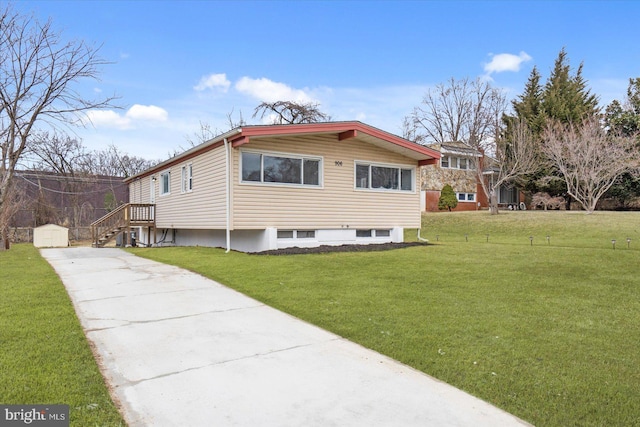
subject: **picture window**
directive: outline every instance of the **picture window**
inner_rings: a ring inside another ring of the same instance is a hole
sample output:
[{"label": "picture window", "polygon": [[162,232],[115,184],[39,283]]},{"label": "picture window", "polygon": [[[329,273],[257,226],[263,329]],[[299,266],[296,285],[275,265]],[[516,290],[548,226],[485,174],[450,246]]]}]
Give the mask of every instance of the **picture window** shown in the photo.
[{"label": "picture window", "polygon": [[410,168],[404,168],[393,166],[360,163],[356,163],[355,170],[355,187],[361,189],[385,190],[410,191],[414,191],[414,169]]}]

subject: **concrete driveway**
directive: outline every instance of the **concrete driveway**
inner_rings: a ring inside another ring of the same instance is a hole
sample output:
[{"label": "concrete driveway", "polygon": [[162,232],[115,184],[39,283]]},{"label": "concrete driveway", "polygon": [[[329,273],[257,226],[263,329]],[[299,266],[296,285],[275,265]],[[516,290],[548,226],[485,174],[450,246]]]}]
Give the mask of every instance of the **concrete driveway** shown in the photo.
[{"label": "concrete driveway", "polygon": [[130,426],[323,426],[492,426],[522,426],[528,424],[485,402],[389,358],[283,313],[197,274],[134,256],[119,249],[66,248],[40,250],[43,255],[58,273],[66,287],[89,340],[94,343],[101,369],[121,406],[124,417]]}]

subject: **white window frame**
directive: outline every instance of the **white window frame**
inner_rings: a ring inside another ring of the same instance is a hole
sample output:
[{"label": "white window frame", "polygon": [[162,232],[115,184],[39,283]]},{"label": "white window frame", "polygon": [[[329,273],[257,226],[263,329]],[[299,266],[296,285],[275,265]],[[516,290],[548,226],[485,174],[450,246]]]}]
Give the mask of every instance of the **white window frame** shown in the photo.
[{"label": "white window frame", "polygon": [[183,165],[181,169],[181,193],[187,193],[193,191],[193,167],[192,163],[188,163],[190,164]]},{"label": "white window frame", "polygon": [[[277,229],[277,240],[313,240],[317,238],[317,230],[310,230],[306,229],[302,230],[292,229]],[[285,232],[287,234],[291,233],[291,236],[284,236]],[[306,235],[312,233],[312,236]]]},{"label": "white window frame", "polygon": [[[161,171],[159,179],[160,183],[160,196],[163,196],[171,194],[171,172],[172,171],[169,170],[162,172]],[[167,184],[167,191],[165,191],[165,189],[164,182],[166,176]]]},{"label": "white window frame", "polygon": [[476,193],[471,193],[457,192],[456,195],[458,202],[475,202],[476,200]]},{"label": "white window frame", "polygon": [[[296,153],[289,153],[269,151],[253,150],[240,150],[239,163],[239,180],[240,184],[247,185],[276,186],[281,186],[298,188],[323,189],[324,167],[324,158],[321,156]],[[298,159],[302,160],[301,174],[301,183],[269,182],[264,182],[264,156],[283,157],[293,159]],[[255,181],[243,180],[243,170],[242,159],[244,153],[260,155],[261,159],[260,181]],[[305,160],[318,161],[318,184],[304,184],[302,181],[304,178],[304,164]]]},{"label": "white window frame", "polygon": [[391,229],[378,229],[356,229],[356,239],[365,239],[386,238],[391,237]]},{"label": "white window frame", "polygon": [[[354,190],[359,191],[372,191],[389,192],[412,193],[416,193],[416,167],[414,166],[397,164],[382,163],[359,160],[354,160],[354,170],[353,174]],[[371,167],[392,168],[398,169],[398,182],[399,188],[395,189],[379,188],[371,188],[371,177],[372,179]],[[367,187],[358,186],[357,177],[357,166],[367,166],[369,167]],[[411,190],[406,190],[402,189],[402,170],[411,170]]]},{"label": "white window frame", "polygon": [[[473,170],[475,170],[475,162],[473,157],[462,156],[464,157],[447,155],[441,157],[440,166],[445,169]],[[447,159],[446,166],[443,162],[445,158]],[[464,167],[461,166],[464,162]]]}]

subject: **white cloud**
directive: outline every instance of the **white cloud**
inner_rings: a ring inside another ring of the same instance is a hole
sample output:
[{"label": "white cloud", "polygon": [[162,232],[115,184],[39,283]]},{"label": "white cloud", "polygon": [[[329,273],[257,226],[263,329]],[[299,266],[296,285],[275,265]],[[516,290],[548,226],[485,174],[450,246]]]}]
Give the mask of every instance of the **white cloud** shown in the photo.
[{"label": "white cloud", "polygon": [[203,91],[207,89],[215,89],[217,88],[225,92],[227,91],[231,84],[231,83],[227,78],[225,73],[220,73],[218,74],[211,74],[207,76],[203,76],[200,80],[198,84],[194,86],[194,90],[199,91]]},{"label": "white cloud", "polygon": [[141,124],[147,122],[163,122],[168,120],[168,112],[162,108],[151,105],[147,106],[135,104],[123,115],[111,110],[93,110],[88,112],[86,116],[88,122],[97,128],[112,128],[122,130],[134,129],[136,124]]},{"label": "white cloud", "polygon": [[135,104],[127,111],[126,116],[128,118],[135,121],[166,121],[168,118],[168,112],[162,108],[152,105],[147,106]]},{"label": "white cloud", "polygon": [[304,90],[296,89],[290,87],[283,83],[275,82],[269,79],[265,78],[254,79],[249,77],[243,77],[235,84],[235,88],[240,92],[265,102],[285,101],[308,102],[314,102],[313,98],[307,94]]},{"label": "white cloud", "polygon": [[492,58],[490,62],[484,65],[484,70],[489,74],[496,72],[496,73],[508,71],[516,72],[520,70],[521,64],[532,59],[532,57],[522,50],[518,55],[505,53],[492,55]]},{"label": "white cloud", "polygon": [[130,120],[123,116],[112,110],[93,110],[87,112],[86,116],[88,122],[92,124],[95,128],[101,127],[121,129],[127,129],[131,128],[130,124]]}]

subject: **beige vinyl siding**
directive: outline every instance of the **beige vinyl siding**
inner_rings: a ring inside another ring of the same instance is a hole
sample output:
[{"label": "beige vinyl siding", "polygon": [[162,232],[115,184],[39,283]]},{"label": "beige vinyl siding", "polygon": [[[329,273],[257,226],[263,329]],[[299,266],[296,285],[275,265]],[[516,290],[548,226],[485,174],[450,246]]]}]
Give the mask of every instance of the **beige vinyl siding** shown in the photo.
[{"label": "beige vinyl siding", "polygon": [[[178,164],[173,165],[169,168],[160,170],[155,174],[158,179],[156,183],[156,223],[158,228],[224,229],[226,224],[225,187],[225,166],[224,147],[220,147]],[[181,167],[189,164],[193,166],[193,191],[181,193]],[[161,195],[159,186],[160,175],[167,171],[171,172],[170,194]]]},{"label": "beige vinyl siding", "polygon": [[[325,136],[289,137],[262,139],[253,139],[239,149],[233,149],[233,166],[235,171],[239,171],[241,150],[261,151],[322,157],[322,184],[320,188],[240,182],[241,172],[234,173],[233,195],[233,225],[234,229],[275,227],[320,229],[325,228],[381,228],[397,226],[415,228],[420,227],[420,205],[417,161],[354,138],[341,141],[334,134]],[[355,161],[379,163],[414,168],[414,192],[355,189],[354,184]]]},{"label": "beige vinyl siding", "polygon": [[[150,186],[151,176],[148,176],[135,180],[129,183],[129,203],[150,203]],[[157,189],[156,192],[157,195]]]}]

